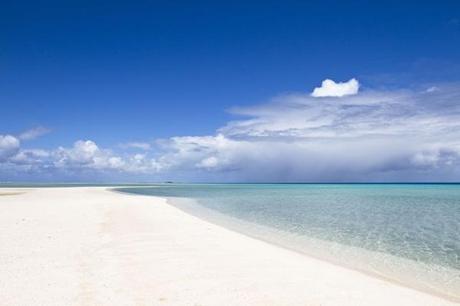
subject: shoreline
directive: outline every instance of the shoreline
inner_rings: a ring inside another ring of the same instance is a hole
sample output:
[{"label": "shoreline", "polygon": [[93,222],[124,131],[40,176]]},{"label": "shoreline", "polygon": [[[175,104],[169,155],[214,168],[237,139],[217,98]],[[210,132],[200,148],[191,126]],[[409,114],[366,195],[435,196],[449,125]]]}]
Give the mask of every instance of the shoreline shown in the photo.
[{"label": "shoreline", "polygon": [[60,187],[56,188],[27,188],[24,193],[2,197],[0,201],[0,271],[0,299],[7,304],[48,305],[124,305],[128,304],[141,305],[191,305],[195,304],[264,305],[386,305],[390,303],[406,305],[459,305],[453,301],[378,278],[258,239],[194,216],[168,203],[165,198],[142,196],[115,191],[106,187]]},{"label": "shoreline", "polygon": [[[215,225],[256,240],[281,248],[294,252],[298,254],[334,265],[339,267],[348,269],[363,274],[367,276],[385,281],[423,293],[435,296],[456,303],[460,303],[460,298],[437,291],[439,290],[416,286],[376,272],[369,271],[363,268],[356,267],[350,264],[348,265],[332,258],[326,258],[305,250],[301,250],[297,248],[284,244],[278,242],[273,239],[266,238],[259,235],[250,233],[247,231],[237,229],[235,224],[248,223],[248,222],[224,215],[218,212],[212,212],[215,216],[208,218],[191,212],[173,203],[173,199],[149,195],[145,195],[145,196],[156,197],[161,199],[165,199],[168,204],[184,212],[205,222],[211,223]],[[265,228],[269,231],[274,230],[262,225],[257,225],[260,229]],[[115,192],[125,193],[123,191],[113,190]],[[195,201],[191,197],[185,199]],[[220,218],[222,222],[216,221],[214,220]],[[132,194],[135,195],[144,196],[141,194]],[[220,217],[215,217],[218,215],[223,215]],[[230,219],[235,219],[234,221],[230,221]],[[364,250],[367,252],[373,252],[371,251]],[[225,218],[225,221],[221,218]],[[409,259],[403,259],[409,261]]]}]

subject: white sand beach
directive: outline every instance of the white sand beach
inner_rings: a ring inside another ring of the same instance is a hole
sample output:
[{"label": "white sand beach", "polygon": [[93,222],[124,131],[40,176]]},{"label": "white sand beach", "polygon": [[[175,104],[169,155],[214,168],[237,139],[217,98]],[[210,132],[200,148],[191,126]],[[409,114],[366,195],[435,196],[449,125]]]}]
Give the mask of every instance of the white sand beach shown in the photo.
[{"label": "white sand beach", "polygon": [[166,203],[166,199],[117,193],[103,187],[76,187],[72,188],[0,188],[0,305],[265,305],[458,305],[452,301],[379,279],[248,237],[194,217]]}]

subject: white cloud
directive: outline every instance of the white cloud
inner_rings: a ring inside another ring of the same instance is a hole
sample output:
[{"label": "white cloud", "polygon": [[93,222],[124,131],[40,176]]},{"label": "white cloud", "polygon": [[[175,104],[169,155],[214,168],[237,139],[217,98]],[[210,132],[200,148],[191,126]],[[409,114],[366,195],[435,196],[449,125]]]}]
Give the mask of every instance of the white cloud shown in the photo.
[{"label": "white cloud", "polygon": [[39,149],[28,149],[26,150],[21,150],[15,155],[11,157],[10,161],[15,164],[22,165],[45,165],[50,156],[50,154],[48,151]]},{"label": "white cloud", "polygon": [[146,151],[151,150],[151,144],[146,142],[130,142],[128,143],[124,143],[120,145],[120,147],[125,149],[129,148],[138,149]]},{"label": "white cloud", "polygon": [[339,82],[337,83],[332,80],[328,79],[322,81],[321,87],[315,88],[311,94],[311,96],[316,97],[341,97],[349,95],[354,95],[358,93],[360,85],[358,81],[354,78],[353,78],[346,82]]},{"label": "white cloud", "polygon": [[[319,100],[304,94],[290,95],[276,98],[272,103],[245,109],[240,109],[235,113],[250,117],[248,119],[232,121],[218,130],[219,132],[231,137],[254,137],[317,138],[346,137],[385,133],[396,133],[396,129],[407,129],[405,117],[403,120],[404,111],[413,112],[416,108],[413,101],[415,94],[403,91],[396,92],[372,92],[364,93],[358,96],[349,96],[338,99],[329,99]],[[411,128],[419,129],[415,126]]]},{"label": "white cloud", "polygon": [[20,142],[16,137],[9,135],[0,135],[0,162],[4,161],[13,156],[19,151],[20,146]]},{"label": "white cloud", "polygon": [[157,161],[161,164],[168,165],[166,169],[193,172],[204,170],[208,172],[220,173],[221,177],[231,177],[237,180],[278,181],[409,180],[459,179],[460,175],[460,105],[460,85],[442,86],[432,92],[403,90],[393,91],[368,91],[356,96],[345,96],[339,100],[335,99],[320,100],[301,94],[278,97],[270,103],[253,107],[237,109],[235,112],[248,118],[230,122],[218,130],[217,136],[189,137],[174,137],[164,142],[163,153]]},{"label": "white cloud", "polygon": [[205,158],[199,162],[196,166],[198,167],[196,168],[212,169],[217,167],[219,163],[219,159],[218,158],[214,156],[210,156],[210,157]]},{"label": "white cloud", "polygon": [[31,140],[41,136],[50,132],[50,130],[41,126],[39,126],[28,130],[24,132],[19,135],[19,139],[24,140]]},{"label": "white cloud", "polygon": [[81,168],[105,170],[109,169],[114,170],[123,170],[125,163],[120,157],[115,155],[110,150],[103,150],[98,147],[95,142],[88,140],[84,141],[80,140],[75,142],[72,148],[64,148],[60,147],[56,151],[52,152],[53,160],[54,165],[58,168]]},{"label": "white cloud", "polygon": [[439,90],[439,88],[435,86],[433,86],[426,89],[427,94],[428,93],[435,92]]},{"label": "white cloud", "polygon": [[18,140],[12,136],[0,136],[0,174],[2,174],[2,170],[9,169],[12,173],[21,172],[34,173],[38,175],[50,174],[59,175],[63,174],[77,177],[82,173],[101,173],[105,172],[134,173],[153,173],[158,171],[158,165],[154,159],[141,154],[129,155],[118,155],[108,149],[102,149],[94,142],[90,140],[80,140],[75,142],[71,148],[60,147],[54,150],[30,149],[20,149]]},{"label": "white cloud", "polygon": [[19,149],[19,140],[0,140],[0,155],[4,156],[0,164],[0,175],[3,168],[39,173],[68,173],[73,176],[83,172],[114,174],[145,174],[155,178],[157,174],[168,173],[170,177],[209,178],[220,181],[228,180],[245,181],[336,181],[459,180],[460,174],[460,84],[437,84],[435,91],[416,90],[378,91],[365,90],[358,95],[347,95],[340,98],[330,98],[318,99],[308,94],[294,94],[277,97],[267,104],[237,109],[235,113],[246,117],[228,123],[217,130],[215,135],[174,137],[157,141],[155,149],[133,152],[129,150],[119,152],[99,147],[93,140],[78,141],[70,148],[61,147],[54,150]]},{"label": "white cloud", "polygon": [[162,170],[173,170],[178,168],[191,170],[196,168],[217,170],[225,168],[232,164],[235,151],[240,149],[239,142],[229,139],[221,134],[214,136],[201,136],[179,137],[173,137],[167,140],[161,141],[161,146],[163,153],[157,160]]}]

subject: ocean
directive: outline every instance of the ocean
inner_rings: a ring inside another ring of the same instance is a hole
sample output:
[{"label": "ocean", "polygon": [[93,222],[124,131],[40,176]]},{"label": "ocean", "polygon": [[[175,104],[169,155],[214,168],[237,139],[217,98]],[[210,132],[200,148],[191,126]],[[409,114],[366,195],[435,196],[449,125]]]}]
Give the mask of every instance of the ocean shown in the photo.
[{"label": "ocean", "polygon": [[166,197],[171,204],[193,215],[242,233],[283,247],[418,289],[460,300],[460,184],[160,184],[149,187],[139,187],[119,188],[120,191],[138,194]]}]

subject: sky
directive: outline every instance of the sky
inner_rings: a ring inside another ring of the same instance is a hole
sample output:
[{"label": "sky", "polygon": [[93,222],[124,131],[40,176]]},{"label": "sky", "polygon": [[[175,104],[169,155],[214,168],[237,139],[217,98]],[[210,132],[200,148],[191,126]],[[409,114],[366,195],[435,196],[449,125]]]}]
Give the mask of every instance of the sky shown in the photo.
[{"label": "sky", "polygon": [[195,182],[389,182],[460,181],[460,1],[88,1],[0,1],[0,181],[55,182],[152,182],[165,180]]}]

